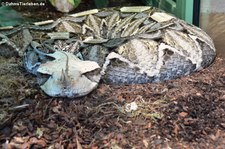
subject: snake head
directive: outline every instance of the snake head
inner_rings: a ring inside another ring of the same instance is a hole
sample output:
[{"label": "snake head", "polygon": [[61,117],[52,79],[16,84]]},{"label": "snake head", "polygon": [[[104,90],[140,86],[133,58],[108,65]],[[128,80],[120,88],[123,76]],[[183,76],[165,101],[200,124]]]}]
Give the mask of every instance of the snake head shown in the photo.
[{"label": "snake head", "polygon": [[42,64],[41,64],[37,70],[38,73],[50,75],[47,81],[43,83],[40,87],[47,95],[55,97],[66,97],[70,98],[83,96],[89,93],[94,89],[96,88],[100,79],[100,67],[96,62],[90,61],[83,61],[79,59],[74,55],[70,53],[61,51],[56,51],[53,53],[47,55],[53,58],[55,59]]},{"label": "snake head", "polygon": [[96,88],[99,82],[101,76],[100,73],[100,67],[97,62],[91,61],[85,61],[81,60],[71,53],[58,49],[54,49],[49,52],[43,52],[47,50],[43,46],[36,42],[32,41],[25,54],[24,59],[24,65],[27,70],[33,74],[37,76],[37,79],[41,89],[48,95],[54,97],[66,97],[70,98],[83,96],[89,93]]},{"label": "snake head", "polygon": [[49,75],[49,77],[47,81],[43,83],[40,87],[47,95],[55,97],[68,97],[70,98],[83,96],[89,93],[94,89],[96,88],[100,79],[100,73],[98,73],[100,69],[99,65],[95,62],[91,61],[83,61],[79,59],[74,55],[70,53],[61,51],[56,51],[53,53],[47,55],[53,58],[55,59],[42,64],[41,64],[37,70],[38,73],[42,74]]},{"label": "snake head", "polygon": [[96,88],[99,82],[100,78],[100,67],[97,62],[91,61],[85,61],[81,60],[71,53],[60,50],[56,50],[50,53],[46,53],[40,50],[42,49],[41,45],[36,42],[32,42],[30,50],[28,50],[25,56],[25,68],[30,72],[37,76],[41,89],[48,95],[54,97],[68,97],[70,98],[83,96],[89,93]]}]

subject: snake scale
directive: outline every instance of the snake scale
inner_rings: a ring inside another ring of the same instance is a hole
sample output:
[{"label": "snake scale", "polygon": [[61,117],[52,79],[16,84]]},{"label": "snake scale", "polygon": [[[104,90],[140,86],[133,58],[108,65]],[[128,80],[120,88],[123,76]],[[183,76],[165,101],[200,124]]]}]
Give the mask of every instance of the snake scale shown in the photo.
[{"label": "snake scale", "polygon": [[213,61],[216,55],[216,51],[213,43],[211,39],[204,31],[199,28],[162,11],[156,8],[145,6],[135,6],[131,7],[95,9],[82,12],[63,17],[56,20],[51,20],[14,27],[0,28],[0,50],[5,51],[11,51],[11,53],[17,53],[23,57],[24,65],[27,71],[37,76],[39,85],[44,92],[50,96],[59,97],[77,97],[86,95],[98,86],[100,81],[111,84],[131,84],[157,82],[176,78],[187,75],[210,65]]}]

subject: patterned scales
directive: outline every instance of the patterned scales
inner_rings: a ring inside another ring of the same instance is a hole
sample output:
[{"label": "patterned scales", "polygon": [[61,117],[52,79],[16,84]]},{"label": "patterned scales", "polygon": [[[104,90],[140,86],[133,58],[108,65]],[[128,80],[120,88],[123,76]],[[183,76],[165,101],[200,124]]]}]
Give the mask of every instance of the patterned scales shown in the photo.
[{"label": "patterned scales", "polygon": [[17,51],[20,55],[24,55],[24,65],[27,71],[36,75],[41,88],[44,92],[50,96],[59,97],[76,97],[83,96],[89,93],[98,86],[100,80],[106,83],[113,84],[128,84],[157,82],[172,79],[186,75],[206,67],[212,63],[216,55],[216,51],[213,43],[210,37],[202,30],[158,9],[151,7],[144,6],[142,7],[129,7],[115,8],[95,9],[74,14],[66,17],[60,18],[56,21],[50,20],[17,27],[8,27],[0,29],[0,49],[8,49]]}]

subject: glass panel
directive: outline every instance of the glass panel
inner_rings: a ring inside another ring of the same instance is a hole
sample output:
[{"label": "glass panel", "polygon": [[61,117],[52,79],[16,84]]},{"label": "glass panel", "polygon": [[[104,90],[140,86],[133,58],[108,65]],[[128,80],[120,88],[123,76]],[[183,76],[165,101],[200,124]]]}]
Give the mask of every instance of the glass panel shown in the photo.
[{"label": "glass panel", "polygon": [[159,8],[160,8],[168,12],[173,14],[178,17],[188,22],[188,23],[192,23],[193,17],[193,0],[178,0],[180,1],[174,0],[162,0],[160,1],[159,2]]},{"label": "glass panel", "polygon": [[200,27],[204,29],[212,38],[214,41],[217,51],[218,55],[219,55],[225,58],[225,17],[225,1],[223,0],[203,0],[201,1],[200,18]]},{"label": "glass panel", "polygon": [[159,7],[164,10],[171,13],[176,15],[176,1],[174,0],[162,0],[164,1],[160,1],[160,3]]}]

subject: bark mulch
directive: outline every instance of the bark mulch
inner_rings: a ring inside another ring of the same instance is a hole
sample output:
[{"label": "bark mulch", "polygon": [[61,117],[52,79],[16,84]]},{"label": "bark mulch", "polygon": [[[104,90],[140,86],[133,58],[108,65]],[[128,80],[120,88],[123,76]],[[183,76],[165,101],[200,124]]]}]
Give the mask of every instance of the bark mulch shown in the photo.
[{"label": "bark mulch", "polygon": [[[27,73],[24,69],[20,58],[4,58],[0,56],[0,148],[18,149],[35,148],[73,148],[84,149],[88,148],[95,149],[110,148],[114,149],[127,148],[161,148],[171,148],[175,149],[186,148],[210,148],[221,149],[225,148],[225,59],[217,57],[215,61],[210,67],[188,76],[160,83],[121,86],[100,84],[98,88],[90,94],[84,97],[75,99],[52,98],[45,95],[39,88],[36,83],[35,77]],[[32,18],[34,11],[36,20],[50,19],[59,17],[65,14],[52,11],[44,11],[54,9],[50,6],[44,8],[35,8],[31,10],[23,8],[23,15]],[[74,12],[84,9],[89,9],[93,7],[93,3],[84,3],[90,0],[85,0]],[[39,12],[38,9],[44,10]]]},{"label": "bark mulch", "polygon": [[75,99],[52,98],[45,95],[38,87],[35,82],[35,78],[26,72],[22,67],[21,60],[16,58],[12,58],[8,59],[4,58],[0,58],[0,81],[1,87],[0,102],[0,144],[5,148],[90,148],[94,149],[107,148],[119,149],[120,148],[215,148],[220,149],[225,148],[225,60],[218,57],[210,67],[188,76],[160,83],[152,83],[148,84],[119,86],[113,85],[100,84],[98,88],[90,94],[84,97]]}]

